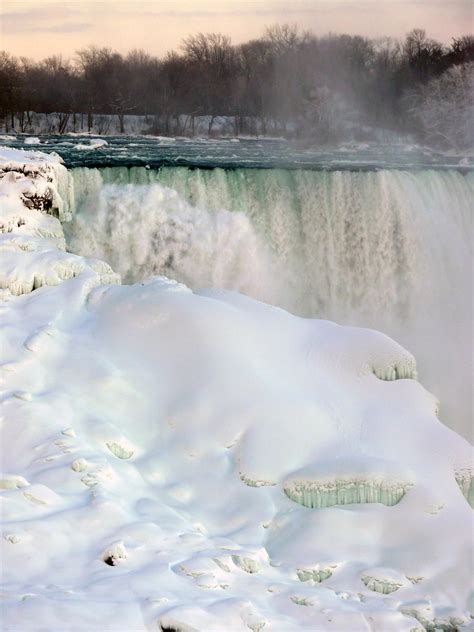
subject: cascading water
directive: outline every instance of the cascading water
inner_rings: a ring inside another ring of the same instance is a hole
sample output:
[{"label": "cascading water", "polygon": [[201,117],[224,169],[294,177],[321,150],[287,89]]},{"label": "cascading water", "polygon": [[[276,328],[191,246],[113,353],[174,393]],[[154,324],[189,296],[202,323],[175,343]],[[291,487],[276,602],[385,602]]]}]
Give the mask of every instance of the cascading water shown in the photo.
[{"label": "cascading water", "polygon": [[462,174],[455,170],[409,172],[394,170],[364,172],[284,170],[163,168],[159,171],[142,168],[117,167],[100,169],[73,168],[76,210],[72,223],[65,228],[70,251],[107,260],[127,283],[159,273],[184,282],[191,287],[218,287],[237,290],[305,316],[327,318],[345,324],[374,327],[394,337],[417,356],[421,381],[441,399],[441,419],[465,436],[470,436],[471,405],[470,399],[472,258],[471,201],[474,188],[474,173]]}]

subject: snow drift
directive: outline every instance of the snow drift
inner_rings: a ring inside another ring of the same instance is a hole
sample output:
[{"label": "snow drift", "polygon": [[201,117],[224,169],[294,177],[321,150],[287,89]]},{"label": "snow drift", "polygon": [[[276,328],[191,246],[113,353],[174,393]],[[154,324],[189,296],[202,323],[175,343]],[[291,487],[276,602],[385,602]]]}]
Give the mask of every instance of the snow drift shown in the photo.
[{"label": "snow drift", "polygon": [[5,230],[1,235],[2,305],[1,360],[4,446],[0,487],[3,508],[2,547],[5,630],[244,630],[384,630],[461,629],[469,624],[471,521],[468,492],[471,476],[471,446],[437,419],[437,400],[417,382],[414,356],[382,333],[299,317],[239,294],[221,290],[193,291],[162,276],[125,286],[106,264],[65,253],[61,221],[68,217],[68,174],[57,158],[36,153],[1,150],[0,202]]}]

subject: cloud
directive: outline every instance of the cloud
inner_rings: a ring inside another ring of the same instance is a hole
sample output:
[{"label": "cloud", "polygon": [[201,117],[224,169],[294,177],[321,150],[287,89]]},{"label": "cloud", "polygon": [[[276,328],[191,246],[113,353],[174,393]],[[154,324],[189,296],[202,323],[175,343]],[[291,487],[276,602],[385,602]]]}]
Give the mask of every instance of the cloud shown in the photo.
[{"label": "cloud", "polygon": [[30,33],[75,33],[88,31],[94,27],[93,22],[82,22],[76,21],[53,23],[49,24],[39,20],[31,19],[20,19],[16,16],[3,15],[1,22],[2,32],[9,35],[13,34]]},{"label": "cloud", "polygon": [[262,35],[264,26],[274,23],[295,23],[318,34],[329,32],[358,33],[369,36],[402,36],[414,26],[424,27],[432,37],[448,42],[452,36],[461,34],[470,23],[472,14],[471,0],[366,0],[273,0],[66,0],[0,0],[0,34],[4,42],[1,46],[8,47],[18,55],[29,49],[35,58],[49,50],[68,54],[87,40],[104,43],[109,46],[131,48],[145,44],[153,54],[163,54],[170,48],[177,48],[187,31],[222,31],[239,41]]},{"label": "cloud", "polygon": [[74,33],[83,32],[89,30],[93,27],[93,22],[89,19],[82,19],[91,17],[87,13],[71,10],[70,8],[58,5],[54,6],[36,7],[28,7],[26,2],[19,11],[11,10],[7,12],[0,12],[0,20],[1,32],[5,35],[28,33]]},{"label": "cloud", "polygon": [[39,28],[35,26],[34,30],[37,31],[47,32],[64,33],[71,33],[84,32],[92,29],[94,25],[89,22],[72,22],[49,26],[45,25]]}]

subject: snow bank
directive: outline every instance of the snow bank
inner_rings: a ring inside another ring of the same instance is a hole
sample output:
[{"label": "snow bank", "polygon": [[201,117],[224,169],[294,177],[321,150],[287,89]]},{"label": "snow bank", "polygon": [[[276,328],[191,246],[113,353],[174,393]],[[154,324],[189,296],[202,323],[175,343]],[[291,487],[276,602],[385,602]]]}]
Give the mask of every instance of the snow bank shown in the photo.
[{"label": "snow bank", "polygon": [[[75,630],[254,630],[352,630],[414,631],[436,625],[461,629],[469,624],[471,513],[468,500],[471,446],[436,419],[436,401],[415,379],[414,357],[389,338],[372,330],[343,327],[327,321],[304,319],[232,292],[210,290],[195,292],[162,276],[124,287],[106,264],[65,253],[60,219],[68,218],[68,203],[59,204],[59,191],[67,190],[68,173],[57,160],[23,152],[1,152],[0,206],[7,230],[1,234],[3,292],[1,336],[4,416],[1,495],[3,503],[2,549],[4,596],[4,630],[64,630],[64,620]],[[343,482],[343,502],[305,503],[287,493],[297,485],[337,492]],[[374,494],[369,503],[359,486],[402,486],[394,504]]]}]

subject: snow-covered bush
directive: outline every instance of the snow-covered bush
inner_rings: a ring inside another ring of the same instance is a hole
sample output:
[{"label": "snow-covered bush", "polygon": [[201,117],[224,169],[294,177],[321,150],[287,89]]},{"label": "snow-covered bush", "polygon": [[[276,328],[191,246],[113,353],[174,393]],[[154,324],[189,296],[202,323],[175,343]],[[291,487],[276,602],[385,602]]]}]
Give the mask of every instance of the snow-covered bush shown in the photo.
[{"label": "snow-covered bush", "polygon": [[440,76],[423,85],[407,96],[412,114],[419,122],[422,128],[422,132],[428,142],[435,144],[457,149],[472,149],[474,145],[474,100],[474,61],[464,64],[453,66]]}]

